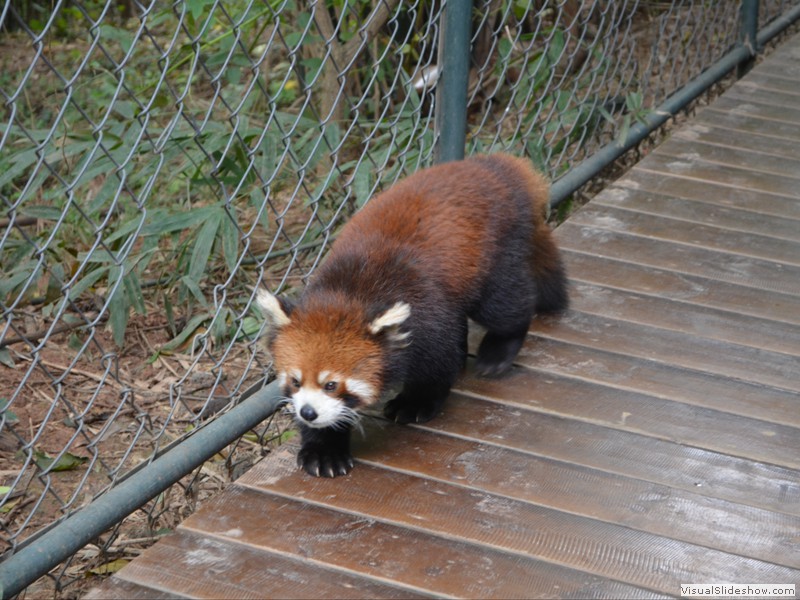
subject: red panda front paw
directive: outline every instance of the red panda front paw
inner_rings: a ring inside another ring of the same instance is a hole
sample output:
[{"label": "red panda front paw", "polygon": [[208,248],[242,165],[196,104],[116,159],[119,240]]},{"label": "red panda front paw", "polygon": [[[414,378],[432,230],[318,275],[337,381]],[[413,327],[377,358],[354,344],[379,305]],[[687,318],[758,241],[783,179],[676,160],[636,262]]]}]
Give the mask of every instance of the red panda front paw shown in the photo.
[{"label": "red panda front paw", "polygon": [[347,452],[342,453],[326,451],[324,448],[316,447],[311,447],[307,448],[302,448],[298,454],[297,460],[298,466],[314,477],[322,477],[333,478],[339,476],[347,475],[353,467],[354,463],[351,455]]}]

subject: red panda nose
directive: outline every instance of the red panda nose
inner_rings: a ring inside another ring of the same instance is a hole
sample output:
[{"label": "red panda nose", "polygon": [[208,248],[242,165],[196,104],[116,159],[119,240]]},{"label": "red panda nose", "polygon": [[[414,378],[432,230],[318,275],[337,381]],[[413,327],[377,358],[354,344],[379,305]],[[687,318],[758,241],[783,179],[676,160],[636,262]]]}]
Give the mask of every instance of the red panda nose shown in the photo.
[{"label": "red panda nose", "polygon": [[314,408],[307,404],[307,405],[302,406],[299,412],[300,416],[307,422],[312,422],[317,419],[318,415]]}]

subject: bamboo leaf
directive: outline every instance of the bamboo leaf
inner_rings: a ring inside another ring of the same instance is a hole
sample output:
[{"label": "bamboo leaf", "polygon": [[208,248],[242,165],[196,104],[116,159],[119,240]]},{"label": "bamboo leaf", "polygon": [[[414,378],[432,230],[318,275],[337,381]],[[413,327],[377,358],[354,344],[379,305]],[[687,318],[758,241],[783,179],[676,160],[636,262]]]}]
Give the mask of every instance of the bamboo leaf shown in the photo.
[{"label": "bamboo leaf", "polygon": [[89,573],[96,575],[109,575],[117,572],[127,565],[130,561],[130,559],[124,559],[120,558],[103,564],[97,567],[90,569]]},{"label": "bamboo leaf", "polygon": [[144,315],[147,313],[145,305],[142,291],[138,276],[135,271],[132,270],[123,277],[123,282],[126,294],[131,305],[138,314]]},{"label": "bamboo leaf", "polygon": [[188,340],[191,335],[204,323],[212,317],[212,314],[204,313],[192,317],[181,332],[174,338],[165,344],[160,348],[160,352],[165,353],[172,352]]},{"label": "bamboo leaf", "polygon": [[43,451],[36,450],[34,453],[34,458],[36,466],[43,471],[65,471],[72,470],[87,462],[88,458],[84,457],[80,457],[67,452],[63,454],[57,459],[55,459]]},{"label": "bamboo leaf", "polygon": [[14,368],[15,363],[8,348],[4,347],[0,349],[0,364],[10,368]]},{"label": "bamboo leaf", "polygon": [[188,277],[195,282],[199,282],[205,272],[217,233],[221,222],[222,212],[218,209],[203,225],[197,235],[191,256],[188,274]]},{"label": "bamboo leaf", "polygon": [[[124,343],[125,332],[130,314],[130,303],[124,283],[115,287],[111,298],[109,302],[109,322],[112,332],[112,336],[115,343],[118,347],[122,347]],[[109,278],[116,281],[121,275],[122,271],[120,267],[116,267],[112,270],[119,273]]]},{"label": "bamboo leaf", "polygon": [[221,232],[223,255],[229,272],[233,272],[236,267],[238,256],[239,231],[231,216],[227,214],[221,221]]}]

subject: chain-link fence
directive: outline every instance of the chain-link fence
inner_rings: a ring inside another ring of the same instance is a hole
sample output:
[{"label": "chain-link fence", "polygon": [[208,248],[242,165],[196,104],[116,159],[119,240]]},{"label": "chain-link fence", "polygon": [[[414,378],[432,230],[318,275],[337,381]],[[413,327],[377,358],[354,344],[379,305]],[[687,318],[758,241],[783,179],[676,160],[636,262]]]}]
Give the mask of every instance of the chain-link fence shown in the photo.
[{"label": "chain-link fence", "polygon": [[[375,192],[434,160],[437,140],[447,114],[436,109],[448,92],[441,59],[450,31],[442,32],[442,1],[356,0],[297,2],[291,0],[61,1],[6,1],[0,10],[0,271],[0,499],[0,543],[7,556],[17,552],[27,539],[80,507],[204,423],[268,375],[269,362],[257,341],[263,327],[252,301],[256,285],[275,290],[298,287],[312,273],[341,224]],[[629,133],[669,97],[729,53],[742,39],[742,15],[755,6],[762,26],[796,15],[798,1],[693,1],[487,0],[476,2],[469,16],[466,111],[466,153],[504,150],[526,155],[555,180]],[[255,456],[267,437],[284,435],[273,428],[245,438],[202,476],[224,481]],[[141,533],[156,536],[165,500],[150,504]],[[198,473],[185,488],[196,495]]]}]

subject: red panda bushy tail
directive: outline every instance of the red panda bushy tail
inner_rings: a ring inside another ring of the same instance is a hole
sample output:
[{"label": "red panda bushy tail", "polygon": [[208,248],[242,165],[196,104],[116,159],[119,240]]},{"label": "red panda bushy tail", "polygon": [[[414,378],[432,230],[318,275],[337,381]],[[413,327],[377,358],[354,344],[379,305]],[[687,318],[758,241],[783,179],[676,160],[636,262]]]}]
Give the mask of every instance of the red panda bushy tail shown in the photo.
[{"label": "red panda bushy tail", "polygon": [[568,305],[568,296],[566,274],[561,258],[550,228],[546,222],[547,208],[549,197],[549,185],[545,178],[537,172],[527,163],[526,173],[528,184],[534,203],[534,230],[532,243],[533,251],[531,266],[537,289],[536,313],[548,313],[560,311],[566,309]]}]

